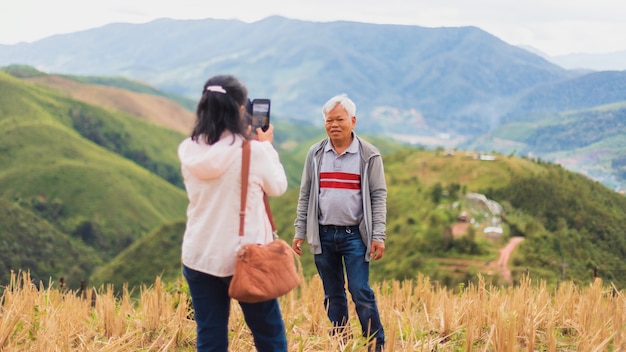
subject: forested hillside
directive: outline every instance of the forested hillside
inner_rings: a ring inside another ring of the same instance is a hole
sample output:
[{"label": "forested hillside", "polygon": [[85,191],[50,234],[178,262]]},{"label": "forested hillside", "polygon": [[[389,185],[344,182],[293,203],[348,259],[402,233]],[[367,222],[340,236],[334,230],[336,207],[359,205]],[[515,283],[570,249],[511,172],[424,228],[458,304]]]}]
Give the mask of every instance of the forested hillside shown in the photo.
[{"label": "forested hillside", "polygon": [[[626,254],[626,230],[622,224],[626,207],[626,198],[587,178],[550,163],[500,155],[493,161],[483,161],[461,152],[449,157],[442,152],[406,148],[385,154],[384,160],[389,191],[386,253],[384,259],[371,265],[372,280],[379,281],[389,279],[414,279],[420,273],[451,287],[476,280],[479,273],[495,284],[507,284],[490,263],[497,261],[499,249],[512,237],[522,235],[525,239],[515,252],[511,263],[514,283],[527,273],[532,277],[545,279],[551,286],[564,279],[583,284],[591,282],[595,275],[625,288],[624,274],[626,266],[620,259]],[[180,239],[171,234],[172,226],[168,225],[140,240],[138,244],[115,260],[104,273],[94,278],[96,282],[123,282],[114,268],[130,265],[128,282],[150,282],[162,273],[165,280],[175,280],[179,274],[180,263],[153,257],[150,244],[171,238],[166,248],[176,252]],[[279,234],[284,240],[291,241],[298,193],[297,187],[291,189],[283,196],[270,199]],[[501,219],[504,236],[494,238],[482,233],[493,219],[468,201],[465,195],[474,192],[484,194],[501,204],[504,210]],[[464,236],[451,236],[451,230],[462,211],[467,211],[474,220]],[[316,274],[312,256],[306,248],[301,259],[306,276]],[[182,221],[174,227],[185,228]]]},{"label": "forested hillside", "polygon": [[[176,149],[185,134],[165,127],[161,117],[137,116],[124,111],[124,103],[106,109],[70,98],[41,78],[28,82],[0,73],[0,164],[0,192],[2,272],[29,268],[37,279],[67,277],[75,287],[80,278],[94,285],[112,283],[119,289],[125,283],[136,285],[153,282],[157,275],[172,282],[180,276],[179,252],[187,200],[181,185]],[[379,146],[383,153],[388,187],[387,253],[383,260],[372,264],[372,280],[415,278],[419,272],[450,287],[476,279],[478,273],[497,284],[507,284],[491,264],[497,259],[499,250],[512,235],[526,238],[513,254],[513,279],[518,280],[526,272],[551,284],[561,280],[588,282],[596,275],[622,288],[626,286],[623,274],[626,236],[623,224],[626,201],[624,197],[585,177],[548,162],[495,153],[484,159],[472,151],[415,148],[361,132],[357,123],[357,133]],[[317,126],[286,123],[277,118],[275,143],[289,176],[288,194],[270,199],[281,238],[291,241],[299,181],[305,154],[310,145],[324,136],[323,130]],[[480,194],[501,205],[502,213],[488,214],[468,198],[468,194]],[[306,275],[313,275],[315,271],[311,254],[305,251],[302,261]],[[463,233],[456,233],[454,229],[464,211],[472,220]],[[503,236],[487,235],[484,230],[495,221],[503,230]],[[80,88],[87,91],[95,88],[89,83]]]},{"label": "forested hillside", "polygon": [[[186,197],[183,190],[175,184],[181,184],[175,150],[171,147],[181,141],[182,135],[170,129],[162,128],[127,114],[107,110],[73,100],[62,94],[41,86],[27,83],[0,72],[0,192],[1,206],[7,220],[0,235],[7,244],[2,254],[5,265],[0,272],[1,278],[7,279],[9,269],[32,269],[34,277],[52,276],[56,279],[61,276],[87,279],[94,267],[109,260],[148,231],[166,221],[183,218],[185,213]],[[31,236],[20,236],[14,231],[23,231]],[[63,242],[70,243],[60,248],[55,245]],[[30,227],[41,227],[46,231],[37,231]],[[51,236],[55,237],[55,241],[46,240]],[[36,251],[40,256],[32,257]]]},{"label": "forested hillside", "polygon": [[523,121],[513,121],[503,124],[487,135],[466,144],[462,147],[480,150],[496,150],[504,154],[530,155],[561,164],[568,169],[588,176],[617,191],[625,189],[626,185],[626,123],[626,103],[616,103],[599,106],[591,109],[574,110],[558,113],[543,113],[525,117]]}]

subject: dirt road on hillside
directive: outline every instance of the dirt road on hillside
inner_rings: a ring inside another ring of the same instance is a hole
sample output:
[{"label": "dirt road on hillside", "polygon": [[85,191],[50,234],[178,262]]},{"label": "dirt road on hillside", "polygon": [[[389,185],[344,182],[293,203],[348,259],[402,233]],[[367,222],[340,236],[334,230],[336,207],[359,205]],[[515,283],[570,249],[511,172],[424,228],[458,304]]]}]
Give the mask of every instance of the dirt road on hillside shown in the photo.
[{"label": "dirt road on hillside", "polygon": [[499,250],[500,255],[498,259],[495,263],[491,263],[490,266],[495,266],[502,276],[505,282],[512,284],[513,282],[511,272],[508,263],[512,252],[519,243],[525,239],[522,237],[512,237],[506,245]]}]

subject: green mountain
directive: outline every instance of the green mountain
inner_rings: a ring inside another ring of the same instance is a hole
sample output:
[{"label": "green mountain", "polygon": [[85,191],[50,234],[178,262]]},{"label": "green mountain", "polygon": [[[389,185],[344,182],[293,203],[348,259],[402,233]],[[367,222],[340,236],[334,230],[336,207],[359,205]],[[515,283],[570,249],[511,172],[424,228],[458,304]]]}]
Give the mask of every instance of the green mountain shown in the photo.
[{"label": "green mountain", "polygon": [[[106,109],[69,98],[53,89],[0,73],[0,206],[0,251],[3,274],[11,270],[33,270],[37,279],[66,277],[74,287],[80,277],[93,286],[111,282],[118,288],[154,282],[155,276],[160,275],[168,282],[180,277],[180,243],[185,224],[186,196],[174,174],[179,172],[175,149],[184,135],[122,111]],[[626,251],[626,231],[623,226],[626,204],[625,197],[584,176],[540,160],[493,154],[484,159],[470,151],[425,150],[393,142],[384,137],[361,133],[357,122],[357,133],[379,146],[383,153],[388,186],[388,239],[385,259],[372,264],[372,279],[377,280],[414,278],[419,272],[450,286],[476,279],[479,272],[493,281],[503,283],[502,277],[493,271],[499,250],[511,235],[525,238],[513,255],[513,278],[518,279],[525,273],[548,280],[552,284],[564,279],[588,283],[595,274],[625,288],[623,258]],[[273,116],[276,126],[275,142],[289,176],[290,188],[284,196],[270,198],[280,237],[291,242],[302,162],[310,145],[324,136],[322,127],[292,123]],[[481,194],[501,205],[503,211],[495,216],[471,199],[470,194]],[[473,221],[464,234],[454,234],[461,212],[467,212]],[[483,233],[495,220],[504,231],[503,238]],[[315,271],[310,253],[301,258],[306,275],[313,275]],[[529,131],[518,135],[528,139],[542,130]],[[571,121],[584,124],[586,120],[574,114]],[[610,128],[603,128],[605,135],[610,138]]]},{"label": "green mountain", "polygon": [[524,120],[530,121],[533,115],[544,113],[554,113],[588,109],[598,106],[626,101],[624,94],[626,90],[626,71],[605,71],[603,72],[593,72],[580,76],[565,80],[547,83],[541,85],[523,94],[513,107],[503,118],[503,122]]},{"label": "green mountain", "polygon": [[[497,262],[499,250],[512,235],[526,238],[514,253],[510,264],[514,280],[518,280],[527,273],[536,278],[545,279],[551,286],[564,279],[587,284],[597,275],[621,288],[626,287],[626,281],[622,274],[626,267],[622,260],[626,251],[626,229],[622,226],[626,207],[626,198],[587,178],[550,163],[509,156],[497,155],[495,161],[483,161],[466,152],[450,156],[442,152],[405,148],[385,155],[384,159],[389,192],[386,252],[384,259],[371,265],[371,276],[374,281],[393,279],[413,279],[420,273],[451,287],[476,280],[479,273],[495,283],[506,283],[490,263]],[[179,248],[184,222],[165,226],[144,237],[105,267],[98,281],[149,283],[160,273],[167,281],[179,278],[180,267]],[[269,198],[280,237],[291,243],[293,232],[293,223],[299,189],[295,186],[282,196]],[[481,193],[502,205],[504,211],[500,217],[505,236],[493,239],[482,232],[493,221],[484,211],[467,200],[466,193]],[[467,211],[475,221],[465,236],[447,237],[462,211]],[[301,259],[305,275],[315,275],[313,256],[306,249]],[[155,244],[167,249],[156,258],[153,253]],[[128,280],[114,275],[127,266]]]},{"label": "green mountain", "polygon": [[95,271],[89,282],[111,284],[118,290],[126,285],[130,288],[137,288],[143,285],[148,285],[160,276],[163,282],[175,282],[181,278],[182,267],[180,250],[185,229],[185,220],[169,223],[156,227],[143,237],[129,246],[109,262]]},{"label": "green mountain", "polygon": [[[51,224],[61,233],[80,241],[96,251],[83,254],[91,257],[92,266],[109,260],[146,233],[164,222],[184,218],[187,198],[183,190],[173,184],[180,182],[176,153],[176,146],[184,136],[178,132],[163,128],[126,114],[111,111],[76,101],[47,88],[22,81],[0,72],[0,185],[0,198],[10,205],[3,211],[8,212],[16,206],[29,210],[44,222]],[[15,244],[18,248],[38,245],[25,237]],[[67,276],[73,267],[59,269],[56,276]],[[10,269],[36,269],[28,267],[2,267],[3,274]],[[89,266],[85,266],[83,279],[90,274]],[[42,256],[41,261],[56,260]],[[3,231],[0,236],[4,238],[9,235]]]},{"label": "green mountain", "polygon": [[[498,259],[498,252],[509,236],[522,236],[526,239],[514,254],[512,271],[517,278],[527,271],[552,283],[565,278],[584,283],[592,280],[594,269],[604,278],[624,287],[626,282],[621,274],[625,268],[621,260],[626,252],[626,230],[622,224],[626,211],[626,198],[583,176],[566,170],[555,164],[510,156],[496,155],[493,161],[482,161],[472,153],[458,152],[452,156],[440,150],[432,151],[407,148],[384,156],[388,188],[388,235],[386,260],[372,264],[372,276],[375,280],[413,278],[420,272],[449,285],[466,281],[478,272],[488,275],[490,268],[484,264]],[[467,193],[485,194],[488,199],[498,202],[504,209],[501,219],[505,237],[494,240],[482,233],[492,219],[484,215],[485,209],[474,209],[467,200]],[[279,233],[292,238],[297,189],[284,196],[273,200]],[[447,236],[462,211],[468,211],[475,222],[467,236],[451,238]],[[313,266],[310,256],[302,258],[309,275],[313,274]],[[443,264],[453,260],[464,260],[464,266],[451,268]],[[563,274],[563,262],[568,264],[567,272]]]},{"label": "green mountain", "polygon": [[0,282],[4,285],[10,281],[10,269],[16,272],[29,270],[34,281],[47,283],[51,278],[57,282],[62,278],[67,282],[75,285],[88,278],[89,273],[97,266],[104,263],[95,249],[87,245],[81,240],[60,231],[56,226],[34,211],[0,198],[0,269]]},{"label": "green mountain", "polygon": [[625,189],[626,181],[626,113],[626,102],[599,106],[592,109],[571,110],[565,112],[536,114],[529,118],[505,123],[490,133],[474,140],[462,147],[478,150],[496,150],[502,153],[513,153],[518,155],[541,156],[541,159],[557,163],[571,170],[588,176],[615,190]]}]

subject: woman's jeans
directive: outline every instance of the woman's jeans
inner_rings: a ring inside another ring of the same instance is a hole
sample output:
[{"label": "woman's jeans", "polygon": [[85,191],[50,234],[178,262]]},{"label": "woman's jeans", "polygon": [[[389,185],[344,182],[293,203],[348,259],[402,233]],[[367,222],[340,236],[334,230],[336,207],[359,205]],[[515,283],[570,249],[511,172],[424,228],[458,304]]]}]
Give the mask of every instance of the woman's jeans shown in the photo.
[{"label": "woman's jeans", "polygon": [[365,261],[366,247],[361,238],[358,226],[326,226],[320,225],[320,236],[322,253],[314,256],[316,266],[322,281],[325,293],[324,305],[330,320],[338,333],[348,323],[348,304],[345,290],[344,265],[348,284],[348,289],[352,297],[362,329],[363,337],[372,337],[377,339],[377,345],[382,345],[384,341],[384,332],[381,322],[374,293],[369,284],[369,263]]},{"label": "woman's jeans", "polygon": [[[197,351],[202,352],[211,351],[228,352],[228,324],[231,300],[228,294],[228,288],[232,277],[220,278],[188,268],[183,265],[183,273],[188,283],[194,310],[194,315],[197,326]],[[287,343],[284,324],[277,299],[267,301],[253,304],[239,302],[246,322],[252,333],[257,352],[287,352]]]}]

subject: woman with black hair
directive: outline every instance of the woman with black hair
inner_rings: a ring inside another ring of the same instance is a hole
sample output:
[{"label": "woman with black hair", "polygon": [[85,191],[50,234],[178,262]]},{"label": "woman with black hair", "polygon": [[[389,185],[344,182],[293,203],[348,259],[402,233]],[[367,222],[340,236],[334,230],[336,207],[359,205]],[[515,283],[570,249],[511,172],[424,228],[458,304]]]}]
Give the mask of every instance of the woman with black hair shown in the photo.
[{"label": "woman with black hair", "polygon": [[[245,222],[245,232],[243,238],[238,237],[240,205],[242,150],[243,143],[250,135],[246,117],[247,89],[241,81],[231,75],[221,75],[210,78],[206,83],[196,110],[197,119],[192,134],[181,143],[178,150],[185,186],[188,196],[187,223],[182,244],[183,273],[188,283],[197,327],[197,351],[228,351],[228,324],[230,309],[229,285],[234,272],[236,251],[239,246],[246,243],[266,244],[273,240],[272,229],[264,207],[263,195],[276,196],[283,194],[287,188],[287,178],[277,152],[273,147],[273,125],[265,131],[258,127],[255,140],[250,140],[251,154]],[[247,324],[252,333],[257,351],[274,352],[287,351],[285,328],[278,301],[275,299],[253,304],[239,302]]]}]

